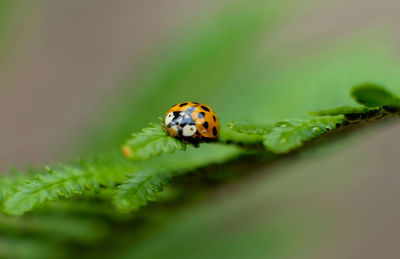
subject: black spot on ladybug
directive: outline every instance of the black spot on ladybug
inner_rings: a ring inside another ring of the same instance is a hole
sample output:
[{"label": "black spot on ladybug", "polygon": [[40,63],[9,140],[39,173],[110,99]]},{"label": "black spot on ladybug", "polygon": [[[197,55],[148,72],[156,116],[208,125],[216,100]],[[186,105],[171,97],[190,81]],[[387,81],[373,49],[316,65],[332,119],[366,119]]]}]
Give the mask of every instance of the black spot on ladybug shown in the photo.
[{"label": "black spot on ladybug", "polygon": [[178,111],[177,111],[173,112],[174,119],[176,117],[178,117],[180,116],[180,112]]},{"label": "black spot on ladybug", "polygon": [[182,107],[187,105],[189,103],[186,102],[181,104],[178,106]]},{"label": "black spot on ladybug", "polygon": [[202,109],[208,112],[210,111],[209,108],[205,106],[201,106]]},{"label": "black spot on ladybug", "polygon": [[193,106],[191,106],[187,108],[186,111],[189,115],[190,114],[197,108]]},{"label": "black spot on ladybug", "polygon": [[205,117],[205,113],[204,112],[200,112],[198,115],[199,120],[200,119],[203,119]]},{"label": "black spot on ladybug", "polygon": [[213,127],[213,135],[216,136],[217,136],[218,133],[216,127]]},{"label": "black spot on ladybug", "polygon": [[200,104],[197,102],[191,102],[194,104]]},{"label": "black spot on ladybug", "polygon": [[207,121],[205,121],[205,123],[204,121],[202,125],[204,126],[204,128],[208,129],[209,125]]},{"label": "black spot on ladybug", "polygon": [[216,118],[213,114],[213,118],[214,122],[216,122]]}]

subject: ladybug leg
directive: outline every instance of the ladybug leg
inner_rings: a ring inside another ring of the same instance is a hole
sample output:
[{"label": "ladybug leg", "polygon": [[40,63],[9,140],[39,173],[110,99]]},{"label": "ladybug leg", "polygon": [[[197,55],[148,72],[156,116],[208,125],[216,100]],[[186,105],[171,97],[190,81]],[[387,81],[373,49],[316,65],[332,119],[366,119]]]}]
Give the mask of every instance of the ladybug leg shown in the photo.
[{"label": "ladybug leg", "polygon": [[203,141],[207,143],[215,143],[219,141],[219,139],[217,138],[204,138]]},{"label": "ladybug leg", "polygon": [[198,142],[194,143],[192,143],[195,148],[199,148],[200,147],[200,143]]},{"label": "ladybug leg", "polygon": [[192,145],[197,148],[200,146],[200,139],[196,138],[179,138],[179,141],[180,139],[183,143]]},{"label": "ladybug leg", "polygon": [[194,138],[193,139],[192,138],[190,142],[194,147],[198,148],[200,146],[201,138]]},{"label": "ladybug leg", "polygon": [[189,141],[186,139],[180,139],[183,143],[188,144],[189,144]]},{"label": "ladybug leg", "polygon": [[163,127],[163,131],[168,132],[167,126],[163,123],[162,122]]}]

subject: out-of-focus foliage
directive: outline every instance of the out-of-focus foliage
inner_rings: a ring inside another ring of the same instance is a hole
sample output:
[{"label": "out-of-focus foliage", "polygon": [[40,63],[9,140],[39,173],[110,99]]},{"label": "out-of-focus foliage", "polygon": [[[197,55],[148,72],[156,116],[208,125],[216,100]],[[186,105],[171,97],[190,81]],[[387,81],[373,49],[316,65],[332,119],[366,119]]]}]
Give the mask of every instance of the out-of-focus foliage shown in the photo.
[{"label": "out-of-focus foliage", "polygon": [[[352,86],[365,82],[379,82],[397,93],[396,85],[400,84],[397,74],[400,70],[400,66],[394,58],[393,51],[375,38],[376,32],[364,33],[355,38],[344,39],[335,47],[329,46],[310,53],[304,51],[293,59],[285,56],[286,49],[269,49],[268,40],[269,27],[265,26],[246,44],[240,46],[241,51],[236,50],[232,55],[247,54],[235,58],[234,61],[216,56],[211,60],[194,63],[190,73],[177,74],[175,81],[170,82],[171,78],[163,74],[177,66],[183,66],[184,60],[193,57],[189,54],[180,54],[181,59],[176,58],[162,57],[149,69],[150,73],[142,73],[139,79],[132,80],[123,95],[126,101],[107,107],[111,120],[97,127],[101,130],[89,134],[91,142],[83,147],[91,151],[122,142],[131,131],[137,131],[146,126],[149,120],[153,121],[174,103],[184,100],[192,100],[206,103],[213,107],[223,123],[233,120],[238,121],[244,120],[256,123],[270,123],[288,118],[304,118],[309,111],[354,104],[348,94]],[[192,46],[188,43],[182,51],[192,48],[200,49],[201,45]],[[170,50],[167,45],[164,55],[174,55],[175,51]],[[195,37],[190,31],[184,38]],[[212,40],[211,36],[205,36],[201,38]],[[226,49],[233,43],[226,42]],[[214,62],[218,64],[218,68],[213,67]],[[201,89],[194,92],[188,89]],[[227,53],[225,48],[219,52]],[[126,121],[127,117],[136,119]],[[141,104],[142,100],[146,100],[146,104]],[[195,29],[192,33],[198,33]],[[257,40],[257,34],[261,39]],[[263,39],[262,43],[256,44]],[[223,73],[218,70],[224,69]]]},{"label": "out-of-focus foliage", "polygon": [[396,109],[400,109],[400,98],[387,91],[387,90],[380,86],[368,84],[364,84],[357,87],[353,88],[352,93],[353,98],[356,99],[359,103],[369,107],[386,107]]},{"label": "out-of-focus foliage", "polygon": [[[183,32],[175,33],[176,38],[158,49],[155,57],[150,57],[150,62],[128,82],[121,95],[122,99],[101,111],[103,115],[108,114],[112,120],[101,125],[96,132],[91,131],[85,139],[84,147],[90,151],[111,147],[123,141],[130,132],[139,130],[165,112],[172,104],[187,100],[197,101],[208,104],[216,111],[223,122],[245,117],[250,118],[259,117],[257,122],[262,122],[269,117],[268,107],[258,107],[263,104],[273,105],[271,94],[287,83],[267,82],[271,75],[276,73],[275,58],[268,57],[273,53],[264,53],[264,48],[262,40],[264,36],[276,29],[274,25],[286,18],[296,10],[306,9],[306,2],[293,0],[279,2],[258,0],[249,5],[247,1],[233,1],[222,9],[216,8],[208,20],[199,19],[199,22],[192,21],[192,27]],[[278,114],[270,118],[271,121],[294,116],[289,114],[283,114],[277,109]],[[253,104],[249,109],[244,107],[248,104]],[[300,113],[293,115],[298,116],[305,113]]]}]

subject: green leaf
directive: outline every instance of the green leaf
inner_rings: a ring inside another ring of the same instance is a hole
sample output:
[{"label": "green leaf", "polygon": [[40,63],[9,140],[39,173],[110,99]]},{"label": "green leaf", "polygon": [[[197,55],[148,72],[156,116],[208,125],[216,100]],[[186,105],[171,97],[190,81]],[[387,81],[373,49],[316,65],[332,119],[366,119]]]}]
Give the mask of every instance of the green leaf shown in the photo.
[{"label": "green leaf", "polygon": [[152,123],[151,127],[143,129],[142,132],[133,134],[131,139],[128,140],[122,148],[122,151],[125,156],[131,159],[138,160],[146,160],[156,156],[162,155],[164,153],[173,153],[177,150],[186,150],[186,144],[181,141],[170,136],[167,133],[160,124],[156,124]]},{"label": "green leaf", "polygon": [[148,201],[155,201],[165,185],[171,182],[174,177],[185,175],[199,168],[213,164],[220,163],[224,163],[241,155],[242,151],[235,147],[216,144],[205,144],[199,149],[192,148],[184,153],[174,154],[173,160],[168,157],[161,157],[151,161],[151,163],[145,163],[142,170],[131,174],[118,189],[113,202],[118,209],[123,212],[128,212],[132,210],[137,210],[141,207],[147,205]]},{"label": "green leaf", "polygon": [[356,114],[367,113],[373,111],[377,111],[381,108],[375,108],[377,107],[372,108],[364,107],[356,107],[342,106],[340,107],[331,109],[323,110],[312,112],[310,112],[311,115],[318,116],[332,116],[341,115]]},{"label": "green leaf", "polygon": [[227,126],[237,132],[250,135],[262,135],[266,134],[270,132],[273,125],[261,125],[252,123],[238,122],[232,122],[234,121],[227,123]]},{"label": "green leaf", "polygon": [[265,139],[263,143],[266,149],[274,153],[280,154],[287,153],[302,146],[306,142],[325,133],[330,130],[335,129],[337,124],[340,124],[344,122],[344,116],[329,116],[305,121],[301,120],[288,120],[276,123],[274,128],[272,128],[271,132],[263,136]]},{"label": "green leaf", "polygon": [[345,120],[343,115],[339,115],[337,116],[328,116],[310,120],[287,120],[278,122],[271,126],[269,125],[261,125],[246,123],[229,123],[228,126],[231,132],[227,131],[229,134],[222,132],[228,136],[222,137],[225,143],[245,144],[256,145],[260,143],[269,151],[277,154],[281,154],[289,152],[294,149],[301,147],[306,142],[326,132],[335,128],[337,124],[342,124]]},{"label": "green leaf", "polygon": [[4,211],[9,214],[14,215],[21,215],[39,205],[49,201],[58,199],[62,197],[70,198],[76,195],[81,195],[87,190],[98,190],[102,187],[113,187],[124,178],[125,174],[128,170],[132,170],[132,165],[126,163],[124,158],[119,159],[110,166],[110,160],[105,158],[104,160],[90,160],[81,162],[82,166],[75,166],[61,165],[55,168],[46,168],[46,173],[36,175],[34,178],[14,187],[16,191],[7,198],[4,204]]},{"label": "green leaf", "polygon": [[0,203],[1,203],[7,198],[9,194],[13,192],[13,185],[14,181],[10,178],[0,174]]},{"label": "green leaf", "polygon": [[378,85],[370,84],[364,84],[357,86],[353,87],[351,94],[354,99],[358,102],[368,107],[387,107],[395,109],[400,109],[400,98],[396,96],[384,88]]},{"label": "green leaf", "polygon": [[28,166],[24,172],[21,171],[12,166],[9,169],[9,173],[8,175],[2,174],[0,171],[0,204],[4,202],[7,198],[9,196],[13,193],[15,192],[15,186],[26,182],[27,177],[35,176],[34,175],[34,173],[37,173],[36,169],[32,167]]},{"label": "green leaf", "polygon": [[236,131],[236,129],[233,129],[229,127],[222,127],[220,136],[219,141],[222,143],[231,144],[229,143],[242,144],[250,145],[260,143],[263,141],[262,135],[253,134],[249,134],[241,132]]},{"label": "green leaf", "polygon": [[141,207],[147,205],[148,201],[155,201],[157,198],[157,194],[163,190],[164,185],[166,185],[175,173],[173,171],[160,168],[151,168],[135,174],[132,174],[119,188],[117,193],[114,198],[114,203],[119,210],[123,212],[128,212],[132,210],[137,210]]}]

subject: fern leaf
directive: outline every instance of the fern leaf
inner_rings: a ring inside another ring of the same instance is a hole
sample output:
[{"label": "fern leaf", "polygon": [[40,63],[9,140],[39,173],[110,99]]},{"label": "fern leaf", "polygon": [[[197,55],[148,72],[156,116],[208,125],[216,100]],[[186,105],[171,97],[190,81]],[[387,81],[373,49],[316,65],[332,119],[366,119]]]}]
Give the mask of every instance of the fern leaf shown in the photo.
[{"label": "fern leaf", "polygon": [[249,134],[237,131],[236,128],[234,129],[230,127],[222,127],[220,136],[219,141],[222,143],[230,144],[231,143],[240,144],[251,145],[261,143],[263,139],[262,135],[254,134]]},{"label": "fern leaf", "polygon": [[266,134],[270,132],[273,125],[262,125],[250,123],[238,122],[231,122],[227,124],[227,126],[237,132],[249,135],[262,135]]},{"label": "fern leaf", "polygon": [[128,158],[139,160],[146,160],[164,153],[172,153],[178,150],[186,150],[186,144],[179,140],[169,136],[163,129],[161,125],[157,124],[151,124],[151,127],[143,129],[142,132],[133,134],[131,139],[128,140],[122,148],[122,153]]},{"label": "fern leaf", "polygon": [[387,107],[395,109],[400,109],[400,98],[396,96],[384,88],[380,86],[372,84],[365,84],[353,87],[351,94],[354,99],[361,104],[370,107]]},{"label": "fern leaf", "polygon": [[371,112],[380,110],[380,108],[375,108],[377,107],[372,108],[366,107],[356,107],[342,106],[340,107],[331,109],[323,110],[312,112],[310,112],[311,115],[316,116],[334,116],[339,115],[358,114],[365,114]]},{"label": "fern leaf", "polygon": [[12,166],[11,166],[9,170],[9,174],[8,175],[2,174],[0,172],[0,204],[2,204],[6,199],[10,195],[15,192],[15,190],[14,186],[25,182],[27,177],[29,176],[33,176],[32,172],[36,169],[33,168],[28,166],[26,172],[23,172],[19,170]]},{"label": "fern leaf", "polygon": [[265,139],[263,143],[266,149],[274,153],[280,154],[287,153],[293,150],[302,146],[306,142],[320,135],[325,133],[330,130],[335,129],[337,124],[340,124],[344,122],[344,116],[329,116],[305,121],[299,120],[290,120],[279,122],[275,124],[270,133],[264,135],[264,139]]},{"label": "fern leaf", "polygon": [[13,186],[14,182],[11,178],[5,177],[6,176],[0,174],[0,203],[1,203],[5,200],[8,195],[12,193],[13,189]]},{"label": "fern leaf", "polygon": [[133,170],[121,159],[112,167],[105,165],[99,165],[92,161],[80,167],[76,166],[60,166],[56,168],[47,168],[47,173],[37,175],[35,178],[19,185],[15,186],[16,191],[10,196],[6,200],[4,204],[4,211],[9,214],[14,215],[21,215],[37,206],[46,202],[64,197],[69,198],[75,195],[82,195],[87,190],[99,190],[101,186],[112,187],[118,182],[122,180],[127,170]]},{"label": "fern leaf", "polygon": [[137,210],[141,207],[147,205],[148,201],[155,201],[157,197],[157,194],[163,190],[163,186],[167,184],[172,176],[174,172],[170,170],[152,168],[132,175],[120,186],[118,191],[114,198],[114,203],[120,211],[124,212],[128,212],[132,210]]},{"label": "fern leaf", "polygon": [[301,147],[306,142],[332,129],[336,128],[336,125],[344,122],[344,115],[340,115],[336,116],[328,116],[306,121],[300,120],[289,120],[278,122],[271,126],[243,123],[232,123],[228,124],[230,130],[235,133],[230,132],[227,139],[231,142],[236,143],[243,143],[240,141],[244,138],[247,144],[255,145],[260,143],[269,151],[277,154],[281,154],[289,152],[294,149]]},{"label": "fern leaf", "polygon": [[235,158],[242,154],[241,150],[235,147],[216,144],[206,144],[200,149],[191,149],[183,153],[175,154],[173,159],[162,157],[157,160],[152,160],[151,167],[147,163],[142,170],[132,174],[125,181],[118,189],[114,198],[114,204],[121,212],[128,212],[132,210],[136,210],[143,206],[147,205],[148,201],[155,201],[165,185],[169,183],[175,177],[187,174],[201,167],[217,163],[223,163]]}]

